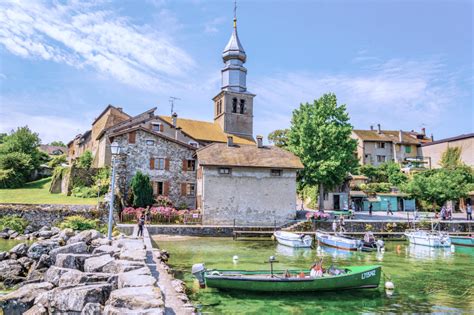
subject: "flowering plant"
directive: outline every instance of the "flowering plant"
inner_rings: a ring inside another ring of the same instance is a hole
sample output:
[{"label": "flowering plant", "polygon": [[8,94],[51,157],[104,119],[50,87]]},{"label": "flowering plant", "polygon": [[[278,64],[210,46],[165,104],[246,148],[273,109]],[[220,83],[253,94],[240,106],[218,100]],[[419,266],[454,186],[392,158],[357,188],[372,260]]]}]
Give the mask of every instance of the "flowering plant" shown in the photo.
[{"label": "flowering plant", "polygon": [[306,215],[307,220],[315,219],[316,220],[327,220],[329,217],[330,216],[326,213],[319,211],[315,212],[307,212]]},{"label": "flowering plant", "polygon": [[173,206],[172,202],[167,196],[159,195],[156,199],[156,203],[160,206],[168,207],[172,207]]}]

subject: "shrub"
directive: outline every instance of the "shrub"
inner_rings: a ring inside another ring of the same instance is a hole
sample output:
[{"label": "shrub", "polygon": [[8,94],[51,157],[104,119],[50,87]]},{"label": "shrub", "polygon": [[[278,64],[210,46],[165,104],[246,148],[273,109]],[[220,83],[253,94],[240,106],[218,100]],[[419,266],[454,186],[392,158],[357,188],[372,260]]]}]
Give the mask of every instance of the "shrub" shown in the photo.
[{"label": "shrub", "polygon": [[0,188],[15,188],[20,187],[29,179],[30,175],[34,168],[33,167],[31,157],[27,154],[20,152],[10,152],[12,153],[0,154]]},{"label": "shrub", "polygon": [[94,186],[95,187],[76,186],[78,187],[74,187],[71,191],[72,196],[78,197],[81,198],[90,198],[97,197],[98,195],[98,188]]},{"label": "shrub", "polygon": [[110,168],[103,168],[99,170],[95,176],[93,176],[94,186],[99,194],[103,195],[108,192],[111,180],[111,172]]},{"label": "shrub", "polygon": [[78,167],[83,168],[87,168],[87,169],[91,167],[93,159],[92,152],[88,150],[87,150],[78,158],[77,163]]},{"label": "shrub", "polygon": [[28,225],[30,223],[24,219],[18,216],[11,215],[7,215],[0,218],[0,230],[3,230],[7,228],[14,230],[19,233],[23,233],[25,229]]},{"label": "shrub", "polygon": [[152,205],[154,201],[153,196],[153,189],[149,177],[138,170],[132,179],[131,184],[132,189],[133,193],[133,207],[146,207]]},{"label": "shrub", "polygon": [[[172,207],[173,205],[171,200],[166,196],[161,195],[156,198],[156,204],[159,206],[168,207]],[[188,207],[186,206],[185,206],[186,208]]]},{"label": "shrub", "polygon": [[56,156],[51,159],[48,163],[48,166],[52,168],[56,168],[57,166],[61,166],[62,164],[67,162],[67,159],[65,154],[61,154],[63,155]]},{"label": "shrub", "polygon": [[74,230],[78,230],[80,231],[92,229],[98,229],[99,227],[99,220],[89,219],[79,215],[73,215],[75,216],[70,216],[64,219],[65,220],[58,225],[62,229],[66,228],[70,228]]}]

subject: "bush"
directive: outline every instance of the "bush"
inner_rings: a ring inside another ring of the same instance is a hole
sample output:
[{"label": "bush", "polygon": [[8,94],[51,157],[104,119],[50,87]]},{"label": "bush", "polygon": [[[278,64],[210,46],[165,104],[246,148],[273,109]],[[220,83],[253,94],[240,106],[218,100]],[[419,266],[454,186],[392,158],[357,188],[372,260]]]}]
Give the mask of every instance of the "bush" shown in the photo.
[{"label": "bush", "polygon": [[91,167],[93,159],[92,152],[88,150],[87,150],[78,158],[77,162],[77,166],[81,168],[87,168],[87,169]]},{"label": "bush", "polygon": [[98,196],[98,191],[97,187],[93,186],[94,187],[76,186],[71,191],[71,195],[75,197],[84,198],[93,198]]},{"label": "bush", "polygon": [[370,195],[370,194],[379,193],[387,193],[391,191],[391,184],[389,183],[370,183],[368,184],[362,184],[360,185],[360,189]]},{"label": "bush", "polygon": [[31,158],[30,156],[24,153],[20,152],[10,152],[12,153],[0,154],[0,188],[14,188],[21,187],[29,178],[33,169]]},{"label": "bush", "polygon": [[133,207],[145,207],[150,206],[154,203],[153,194],[153,189],[149,177],[138,170],[132,179],[131,184],[132,189],[133,193]]},{"label": "bush", "polygon": [[3,230],[7,228],[14,230],[19,233],[23,233],[25,229],[28,225],[30,223],[24,219],[18,216],[11,215],[7,215],[0,218],[0,230]]},{"label": "bush", "polygon": [[51,159],[48,163],[48,166],[52,168],[57,168],[55,167],[61,166],[61,164],[68,162],[65,154],[62,155],[56,156]]},{"label": "bush", "polygon": [[96,191],[102,195],[106,194],[108,192],[111,180],[111,172],[110,168],[101,168],[93,178],[94,182],[94,186],[96,189]]},{"label": "bush", "polygon": [[96,229],[96,231],[99,227],[99,220],[89,219],[79,215],[73,215],[75,216],[70,216],[64,219],[65,220],[58,225],[62,229],[67,228],[71,228],[71,229],[80,231],[92,229]]}]

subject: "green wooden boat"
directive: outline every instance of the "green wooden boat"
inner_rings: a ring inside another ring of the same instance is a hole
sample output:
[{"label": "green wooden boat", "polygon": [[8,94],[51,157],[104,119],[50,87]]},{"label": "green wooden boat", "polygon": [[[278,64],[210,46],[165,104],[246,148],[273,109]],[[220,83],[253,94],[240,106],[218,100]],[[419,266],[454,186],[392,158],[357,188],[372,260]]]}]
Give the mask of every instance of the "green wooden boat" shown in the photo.
[{"label": "green wooden boat", "polygon": [[224,290],[239,290],[263,292],[299,292],[322,291],[333,291],[351,289],[376,288],[379,284],[381,276],[381,266],[376,265],[366,266],[357,266],[345,267],[342,274],[334,275],[325,272],[322,277],[311,277],[308,270],[288,270],[289,274],[285,275],[288,271],[278,270],[270,272],[266,271],[246,271],[224,270],[205,270],[204,265],[200,264],[193,266],[193,273],[199,281],[202,287],[206,286]]},{"label": "green wooden boat", "polygon": [[451,245],[452,244],[459,246],[463,246],[474,247],[474,237],[472,236],[450,236],[451,241]]}]

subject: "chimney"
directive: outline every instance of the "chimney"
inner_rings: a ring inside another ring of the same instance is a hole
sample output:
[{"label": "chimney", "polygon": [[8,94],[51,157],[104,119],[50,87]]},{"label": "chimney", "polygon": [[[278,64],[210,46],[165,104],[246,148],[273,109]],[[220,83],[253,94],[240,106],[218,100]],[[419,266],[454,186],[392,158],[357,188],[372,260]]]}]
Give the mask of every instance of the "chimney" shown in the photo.
[{"label": "chimney", "polygon": [[182,128],[178,127],[176,128],[175,129],[175,140],[178,140],[178,136],[180,131]]},{"label": "chimney", "polygon": [[233,142],[233,136],[227,136],[227,143],[228,147],[232,147],[234,145]]},{"label": "chimney", "polygon": [[381,125],[379,124],[377,124],[377,131],[380,135],[381,131]]},{"label": "chimney", "polygon": [[426,130],[423,126],[423,128],[421,128],[421,132],[425,137],[426,133]]},{"label": "chimney", "polygon": [[176,129],[177,123],[177,118],[178,116],[176,112],[175,111],[172,115],[172,123],[173,127],[175,127]]},{"label": "chimney", "polygon": [[398,134],[399,138],[399,141],[400,143],[403,142],[402,131],[403,130],[399,130],[399,136]]},{"label": "chimney", "polygon": [[374,129],[373,125],[370,125],[370,130],[373,131]]},{"label": "chimney", "polygon": [[434,137],[432,133],[431,135],[431,139],[432,143],[434,141]]},{"label": "chimney", "polygon": [[256,135],[257,143],[257,147],[259,148],[263,148],[263,136],[258,135],[257,137]]}]

